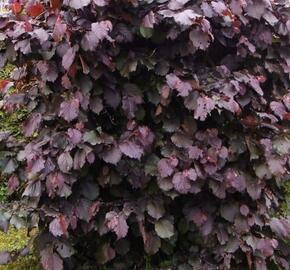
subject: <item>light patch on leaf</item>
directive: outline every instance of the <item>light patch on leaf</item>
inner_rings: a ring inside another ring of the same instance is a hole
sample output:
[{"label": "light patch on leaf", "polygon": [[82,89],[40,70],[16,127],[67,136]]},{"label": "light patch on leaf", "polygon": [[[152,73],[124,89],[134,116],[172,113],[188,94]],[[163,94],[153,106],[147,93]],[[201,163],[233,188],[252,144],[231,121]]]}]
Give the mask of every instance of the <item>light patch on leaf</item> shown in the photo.
[{"label": "light patch on leaf", "polygon": [[174,228],[173,224],[170,220],[166,219],[161,219],[155,223],[155,230],[157,234],[160,238],[166,239],[167,238],[171,238],[174,234]]}]

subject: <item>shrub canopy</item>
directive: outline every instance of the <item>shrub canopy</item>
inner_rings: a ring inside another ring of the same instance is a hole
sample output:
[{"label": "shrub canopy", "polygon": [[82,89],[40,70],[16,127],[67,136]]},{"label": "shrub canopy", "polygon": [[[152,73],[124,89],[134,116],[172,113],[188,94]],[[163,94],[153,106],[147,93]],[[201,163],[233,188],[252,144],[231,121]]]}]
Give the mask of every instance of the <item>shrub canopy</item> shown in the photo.
[{"label": "shrub canopy", "polygon": [[[10,80],[1,81],[3,108],[9,113],[23,108],[30,113],[22,128],[26,140],[18,140],[7,132],[1,132],[1,167],[4,174],[11,175],[7,187],[14,198],[21,194],[20,204],[11,211],[2,211],[1,224],[4,230],[9,222],[19,227],[26,220],[30,227],[39,223],[40,231],[37,241],[43,267],[47,270],[73,269],[78,265],[105,265],[110,269],[142,269],[146,261],[156,268],[161,267],[184,269],[251,269],[264,270],[275,264],[283,269],[289,269],[289,247],[285,241],[290,234],[290,221],[279,213],[279,205],[284,199],[283,184],[289,180],[290,150],[289,122],[290,118],[290,8],[288,0],[233,0],[229,1],[149,0],[67,0],[36,1],[18,1],[11,5],[13,14],[0,20],[1,38],[0,67],[9,62],[17,66]],[[13,84],[16,91],[8,91]]]}]

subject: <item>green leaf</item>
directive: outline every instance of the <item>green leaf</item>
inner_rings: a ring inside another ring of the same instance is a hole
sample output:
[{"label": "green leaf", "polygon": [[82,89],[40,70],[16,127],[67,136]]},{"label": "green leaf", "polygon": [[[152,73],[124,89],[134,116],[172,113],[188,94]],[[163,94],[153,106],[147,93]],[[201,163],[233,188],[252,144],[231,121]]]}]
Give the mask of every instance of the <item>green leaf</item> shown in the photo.
[{"label": "green leaf", "polygon": [[157,234],[160,238],[171,238],[174,234],[174,227],[171,221],[170,221],[166,219],[162,219],[155,223],[155,230]]},{"label": "green leaf", "polygon": [[149,201],[147,204],[147,211],[150,216],[156,219],[159,219],[164,215],[165,211],[164,206],[163,208],[162,202],[158,201]]},{"label": "green leaf", "polygon": [[288,138],[284,137],[279,137],[273,140],[273,146],[277,153],[281,155],[285,155],[290,153],[290,140]]},{"label": "green leaf", "polygon": [[153,29],[152,28],[148,28],[140,26],[140,33],[142,36],[143,37],[147,39],[152,37],[153,33]]},{"label": "green leaf", "polygon": [[145,174],[148,175],[152,176],[156,176],[158,175],[158,171],[157,166],[159,159],[155,154],[153,154],[149,156],[146,162],[145,167]]},{"label": "green leaf", "polygon": [[95,131],[92,131],[84,133],[83,139],[85,143],[86,142],[87,142],[91,144],[92,145],[96,145],[101,143],[101,139],[98,137],[96,132]]}]

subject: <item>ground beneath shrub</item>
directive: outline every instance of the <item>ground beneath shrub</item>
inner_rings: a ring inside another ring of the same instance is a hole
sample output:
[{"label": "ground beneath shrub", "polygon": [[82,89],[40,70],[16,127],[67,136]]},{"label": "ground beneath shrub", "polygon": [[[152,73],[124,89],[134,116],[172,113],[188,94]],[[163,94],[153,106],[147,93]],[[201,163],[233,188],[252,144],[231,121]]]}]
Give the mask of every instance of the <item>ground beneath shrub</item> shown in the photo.
[{"label": "ground beneath shrub", "polygon": [[[3,251],[15,251],[20,249],[26,246],[27,245],[30,238],[27,235],[27,230],[25,229],[19,229],[21,230],[14,229],[10,229],[8,233],[0,232],[0,252]],[[32,254],[28,256],[21,258],[14,262],[4,266],[0,266],[0,270],[41,270],[41,267],[39,265],[39,259],[34,255]]]}]

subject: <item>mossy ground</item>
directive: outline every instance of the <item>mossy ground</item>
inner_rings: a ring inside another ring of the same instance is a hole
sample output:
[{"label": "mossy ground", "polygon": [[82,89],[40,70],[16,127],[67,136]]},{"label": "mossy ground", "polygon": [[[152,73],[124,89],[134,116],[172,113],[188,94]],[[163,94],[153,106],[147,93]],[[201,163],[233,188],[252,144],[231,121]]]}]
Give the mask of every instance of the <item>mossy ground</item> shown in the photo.
[{"label": "mossy ground", "polygon": [[18,110],[12,113],[7,113],[2,110],[0,110],[0,131],[7,131],[11,132],[14,137],[18,139],[22,139],[23,137],[22,131],[21,129],[21,125],[28,115],[28,112],[25,110]]},{"label": "mossy ground", "polygon": [[16,67],[10,64],[8,64],[2,69],[0,69],[0,79],[9,79],[11,73],[14,69]]},{"label": "mossy ground", "polygon": [[[29,113],[25,110],[21,109],[11,113],[8,113],[0,109],[0,131],[9,131],[15,138],[19,140],[23,139],[21,128],[23,122],[27,117]],[[8,233],[0,232],[0,251],[15,251],[24,248],[28,243],[30,238],[27,234],[27,229],[22,229],[18,230],[14,228],[11,228]],[[0,266],[0,270],[40,270],[39,259],[36,255],[32,254],[21,258],[7,265]],[[15,66],[8,64],[2,69],[0,69],[0,80],[9,79],[11,73]],[[7,198],[6,189],[6,184],[3,178],[0,182],[0,203],[5,202]]]},{"label": "mossy ground", "polygon": [[[17,140],[20,140],[24,139],[21,128],[23,121],[27,118],[28,114],[27,110],[21,109],[17,110],[11,113],[9,113],[4,110],[0,109],[0,131],[9,131],[13,137],[14,136]],[[9,79],[12,71],[14,70],[15,66],[11,65],[12,64],[8,64],[2,69],[0,69],[0,81]],[[2,176],[0,178],[0,201],[1,203],[5,202],[7,197],[6,192],[6,183],[5,179],[7,179]]]},{"label": "mossy ground", "polygon": [[[28,116],[28,112],[24,109],[19,109],[11,113],[9,113],[1,109],[0,110],[0,131],[10,131],[14,137],[18,139],[22,139],[23,137],[21,129],[22,124],[24,121]],[[4,68],[0,70],[0,80],[5,80],[10,78],[11,71],[16,67],[10,64],[7,64]],[[12,92],[16,89],[11,88],[13,89],[10,89],[10,92]]]},{"label": "mossy ground", "polygon": [[287,200],[283,203],[282,210],[283,214],[287,216],[288,217],[290,217],[290,182],[287,182],[284,187],[285,188],[286,196],[285,195],[286,199]]},{"label": "mossy ground", "polygon": [[[7,232],[9,233],[0,232],[0,252],[3,251],[15,251],[25,247],[28,243],[30,238],[27,234],[27,230],[23,229],[17,230],[13,228],[12,228]],[[32,254],[25,257],[20,258],[14,262],[11,263],[7,265],[1,266],[0,265],[0,270],[41,270],[41,268],[39,264],[39,258]]]}]

